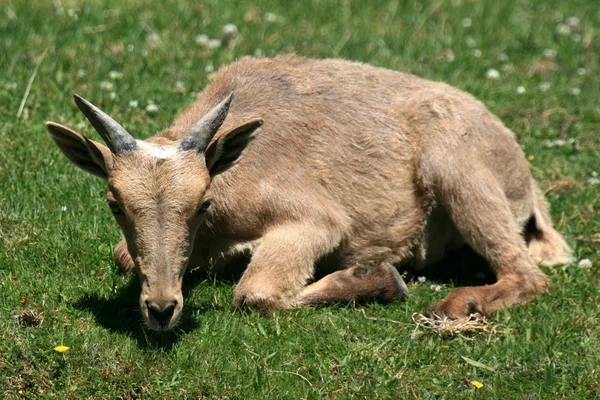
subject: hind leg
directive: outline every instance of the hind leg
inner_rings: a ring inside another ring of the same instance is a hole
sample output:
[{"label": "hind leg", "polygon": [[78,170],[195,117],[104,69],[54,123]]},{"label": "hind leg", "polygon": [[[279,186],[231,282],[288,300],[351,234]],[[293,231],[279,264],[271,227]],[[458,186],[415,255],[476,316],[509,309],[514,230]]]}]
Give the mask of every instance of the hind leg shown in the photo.
[{"label": "hind leg", "polygon": [[531,181],[534,193],[534,210],[531,218],[525,229],[526,238],[530,255],[536,263],[549,267],[562,264],[567,264],[573,261],[572,255],[572,251],[563,238],[552,226],[552,222],[549,216],[548,208],[543,194],[535,182]]},{"label": "hind leg", "polygon": [[497,281],[494,285],[456,288],[444,299],[432,307],[429,312],[438,316],[461,317],[477,312],[485,315],[510,305],[529,301],[537,294],[545,290],[549,284],[549,280],[533,261],[521,235],[521,229],[511,211],[509,202],[494,174],[481,162],[474,160],[468,165],[447,154],[427,159],[423,168],[425,181],[430,185],[442,207],[446,210],[462,237],[473,249],[487,260],[495,273]]}]

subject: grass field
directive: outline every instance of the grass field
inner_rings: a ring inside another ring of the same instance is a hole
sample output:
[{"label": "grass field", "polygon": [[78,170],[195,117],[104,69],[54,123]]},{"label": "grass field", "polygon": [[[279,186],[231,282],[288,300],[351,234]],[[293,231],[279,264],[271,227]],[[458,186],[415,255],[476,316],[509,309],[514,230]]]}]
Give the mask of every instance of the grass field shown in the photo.
[{"label": "grass field", "polygon": [[[3,2],[0,23],[0,398],[174,398],[257,399],[417,398],[588,399],[600,397],[600,253],[600,63],[600,13],[597,1],[473,0],[429,1],[164,1],[149,5],[142,1],[10,1]],[[99,139],[73,104],[71,95],[76,92],[99,104],[137,137],[144,138],[167,126],[207,83],[212,71],[245,55],[269,56],[289,52],[317,58],[343,57],[451,83],[477,96],[514,131],[552,205],[553,219],[574,249],[577,262],[563,267],[545,270],[555,285],[528,305],[519,305],[489,317],[505,333],[443,337],[416,327],[410,316],[443,297],[455,285],[470,284],[471,277],[409,281],[410,300],[387,306],[371,304],[294,311],[267,318],[231,307],[233,282],[196,273],[187,275],[185,320],[176,332],[158,334],[144,330],[136,306],[140,288],[135,276],[117,274],[111,252],[121,235],[104,200],[105,183],[75,168],[60,153],[44,129],[44,121],[51,120],[76,128],[90,137]],[[62,354],[52,349],[60,344],[71,348]],[[15,321],[30,316],[30,326]]]}]

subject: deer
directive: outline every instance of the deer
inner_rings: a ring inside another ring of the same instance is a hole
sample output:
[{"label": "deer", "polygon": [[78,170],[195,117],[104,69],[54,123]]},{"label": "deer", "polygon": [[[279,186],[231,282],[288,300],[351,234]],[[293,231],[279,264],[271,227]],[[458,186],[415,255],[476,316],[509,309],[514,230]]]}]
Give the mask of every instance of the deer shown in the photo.
[{"label": "deer", "polygon": [[[451,318],[490,314],[504,307],[527,302],[548,289],[551,281],[539,267],[570,263],[573,252],[552,224],[546,199],[531,174],[528,163],[512,132],[478,100],[457,88],[404,73],[339,59],[309,59],[290,54],[269,58],[244,58],[220,69],[190,107],[184,110],[168,128],[145,140],[137,140],[115,120],[84,98],[74,95],[76,105],[102,138],[105,146],[63,125],[47,121],[47,130],[64,155],[78,167],[107,181],[107,203],[125,238],[114,247],[114,258],[121,270],[136,271],[141,283],[140,308],[146,326],[159,331],[177,326],[183,310],[182,281],[189,266],[224,268],[241,255],[250,259],[234,289],[233,304],[268,314],[281,310],[366,300],[389,302],[405,299],[409,291],[398,270],[406,266],[421,269],[441,260],[453,249],[466,245],[487,260],[497,282],[482,286],[455,287],[446,297],[427,309],[430,315]],[[324,259],[334,260],[332,271],[315,280],[316,268]]]}]

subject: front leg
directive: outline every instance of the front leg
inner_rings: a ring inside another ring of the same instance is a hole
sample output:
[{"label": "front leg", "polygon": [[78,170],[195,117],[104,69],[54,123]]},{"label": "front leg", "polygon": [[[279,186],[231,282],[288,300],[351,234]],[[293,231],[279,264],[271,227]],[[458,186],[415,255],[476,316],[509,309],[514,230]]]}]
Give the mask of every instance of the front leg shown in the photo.
[{"label": "front leg", "polygon": [[342,239],[342,235],[331,228],[326,228],[308,223],[291,223],[271,229],[264,235],[249,264],[234,292],[234,305],[240,305],[245,304],[262,312],[269,313],[277,309],[290,307],[296,295],[303,289],[314,274],[315,263],[319,258],[335,249]]}]

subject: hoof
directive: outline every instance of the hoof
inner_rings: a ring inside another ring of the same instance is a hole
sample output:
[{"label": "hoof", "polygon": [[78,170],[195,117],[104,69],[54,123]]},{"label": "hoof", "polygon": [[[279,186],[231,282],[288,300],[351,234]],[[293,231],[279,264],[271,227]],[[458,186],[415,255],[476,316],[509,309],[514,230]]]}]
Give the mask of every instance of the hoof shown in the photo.
[{"label": "hoof", "polygon": [[385,289],[380,297],[380,301],[386,303],[398,300],[398,301],[405,300],[408,296],[408,289],[403,279],[397,269],[392,264],[384,263],[379,266],[381,273],[385,280]]},{"label": "hoof", "polygon": [[235,293],[234,298],[233,305],[237,307],[247,307],[252,309],[263,315],[269,316],[274,314],[278,310],[287,308],[287,302],[282,299],[281,296],[271,295],[258,291],[254,292],[240,293]]},{"label": "hoof", "polygon": [[457,288],[452,291],[445,299],[426,309],[425,314],[431,318],[450,319],[458,319],[467,317],[473,314],[485,315],[485,313],[477,307],[475,300],[476,296],[470,292],[469,288]]}]

